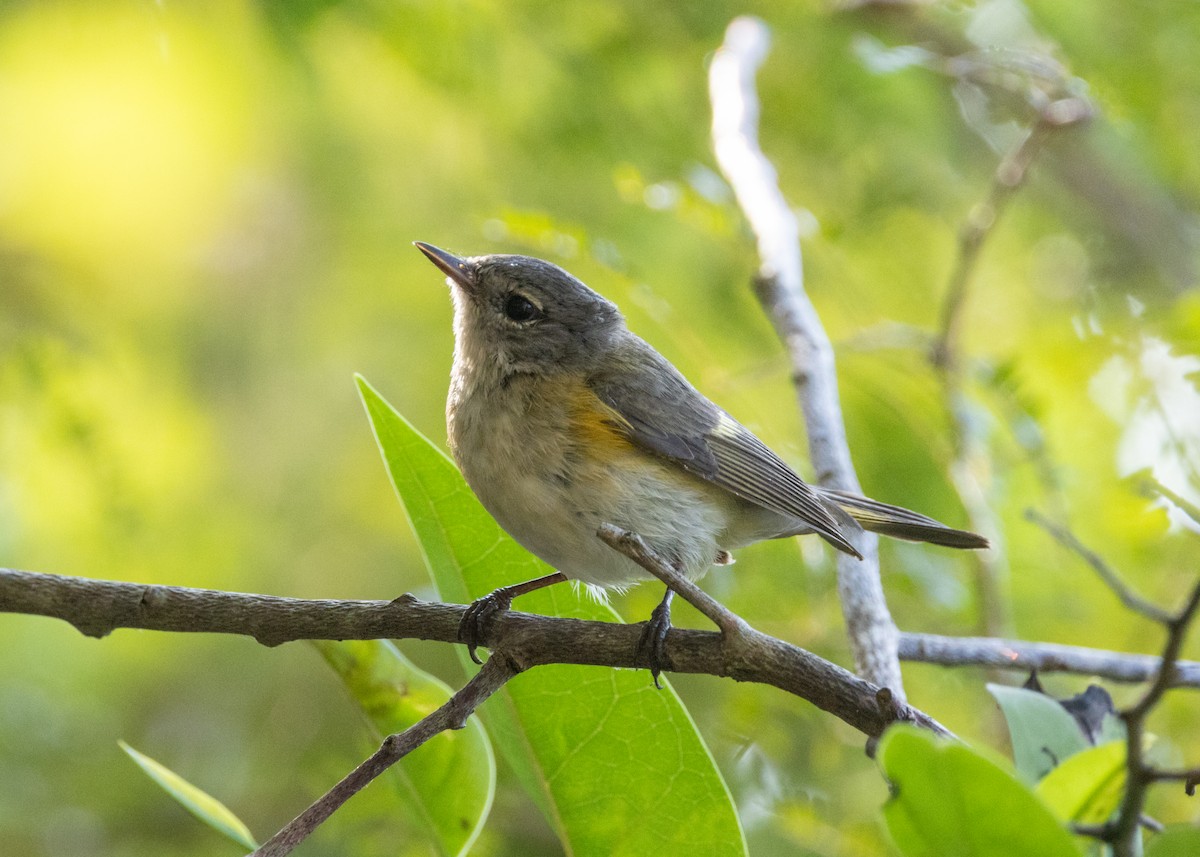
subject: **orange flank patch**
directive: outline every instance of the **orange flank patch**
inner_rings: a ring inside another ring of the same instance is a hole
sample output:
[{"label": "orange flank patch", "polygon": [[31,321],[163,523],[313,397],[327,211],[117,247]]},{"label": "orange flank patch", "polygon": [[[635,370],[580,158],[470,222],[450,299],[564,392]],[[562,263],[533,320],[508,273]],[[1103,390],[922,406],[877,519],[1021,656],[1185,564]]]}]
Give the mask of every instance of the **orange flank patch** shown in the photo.
[{"label": "orange flank patch", "polygon": [[626,423],[620,414],[603,402],[585,385],[580,383],[572,393],[569,416],[572,432],[580,440],[581,444],[595,456],[616,455],[633,449]]}]

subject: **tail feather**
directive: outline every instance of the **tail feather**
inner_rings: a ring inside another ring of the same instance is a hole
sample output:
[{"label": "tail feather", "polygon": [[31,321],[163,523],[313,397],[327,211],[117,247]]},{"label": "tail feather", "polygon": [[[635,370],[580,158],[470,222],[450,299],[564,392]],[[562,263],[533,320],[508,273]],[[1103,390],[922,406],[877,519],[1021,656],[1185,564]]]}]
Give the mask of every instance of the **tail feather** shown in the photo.
[{"label": "tail feather", "polygon": [[901,507],[895,506],[850,493],[829,489],[817,488],[823,499],[840,508],[864,529],[880,534],[911,541],[923,542],[960,549],[981,549],[990,547],[988,540],[977,534],[949,527],[931,518]]}]

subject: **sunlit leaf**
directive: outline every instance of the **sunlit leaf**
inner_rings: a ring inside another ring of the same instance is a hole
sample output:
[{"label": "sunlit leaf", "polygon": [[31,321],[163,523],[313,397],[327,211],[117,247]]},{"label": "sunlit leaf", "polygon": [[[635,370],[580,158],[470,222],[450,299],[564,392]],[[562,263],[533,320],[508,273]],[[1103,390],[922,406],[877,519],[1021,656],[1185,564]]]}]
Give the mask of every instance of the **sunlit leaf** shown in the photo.
[{"label": "sunlit leaf", "polygon": [[1037,784],[1035,791],[1061,819],[1086,824],[1098,824],[1107,820],[1120,804],[1126,780],[1125,754],[1125,742],[1113,741],[1075,753],[1051,771]]},{"label": "sunlit leaf", "polygon": [[882,808],[890,834],[905,857],[1076,857],[1080,854],[1070,834],[1039,799],[1012,774],[965,745],[940,739],[913,727],[903,726],[890,729],[879,747],[879,760],[893,788],[893,796]]},{"label": "sunlit leaf", "polygon": [[[439,855],[462,855],[468,853],[488,815],[494,793],[496,771],[492,748],[477,718],[470,718],[463,729],[443,732],[393,766],[387,774],[397,783],[413,818],[419,821]],[[313,641],[320,652],[342,680],[372,726],[376,740],[406,729],[448,701],[452,691],[444,683],[416,667],[388,641]]]},{"label": "sunlit leaf", "polygon": [[119,745],[148,776],[191,813],[217,831],[247,849],[255,850],[258,846],[247,826],[222,803],[155,760],[139,752],[124,742],[119,740]]},{"label": "sunlit leaf", "polygon": [[[733,802],[710,754],[673,690],[656,691],[645,672],[562,665],[542,667],[513,681],[481,709],[495,741],[571,854],[743,854],[746,848]],[[550,570],[507,537],[474,497],[451,461],[410,425],[361,378],[358,386],[393,482],[410,519],[441,597],[465,603],[498,587],[544,575]],[[618,618],[609,607],[583,598],[564,585],[523,596],[520,609],[543,614],[612,621]],[[472,669],[464,653],[460,651],[465,668]]]}]

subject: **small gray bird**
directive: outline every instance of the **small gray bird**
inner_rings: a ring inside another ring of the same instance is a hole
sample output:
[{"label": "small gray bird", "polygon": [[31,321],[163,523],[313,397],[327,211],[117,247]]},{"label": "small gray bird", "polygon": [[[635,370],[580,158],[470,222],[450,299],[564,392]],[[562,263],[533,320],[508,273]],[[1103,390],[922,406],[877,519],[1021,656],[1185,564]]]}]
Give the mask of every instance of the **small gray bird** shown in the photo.
[{"label": "small gray bird", "polygon": [[[861,558],[851,539],[862,528],[898,538],[972,550],[989,546],[982,536],[948,527],[918,513],[851,494],[809,485],[752,433],[699,392],[654,348],[628,329],[618,307],[563,270],[547,261],[515,254],[459,258],[427,243],[415,244],[448,278],[454,306],[455,349],[447,409],[450,449],[465,478],[486,509],[514,539],[557,570],[555,574],[500,589],[471,606],[459,631],[473,658],[486,623],[518,595],[569,579],[617,589],[650,577],[644,569],[597,538],[599,525],[608,523],[637,533],[688,578],[699,578],[711,565],[732,562],[730,551],[761,540],[815,533],[838,549]],[[669,589],[642,639],[657,684],[672,594]]]}]

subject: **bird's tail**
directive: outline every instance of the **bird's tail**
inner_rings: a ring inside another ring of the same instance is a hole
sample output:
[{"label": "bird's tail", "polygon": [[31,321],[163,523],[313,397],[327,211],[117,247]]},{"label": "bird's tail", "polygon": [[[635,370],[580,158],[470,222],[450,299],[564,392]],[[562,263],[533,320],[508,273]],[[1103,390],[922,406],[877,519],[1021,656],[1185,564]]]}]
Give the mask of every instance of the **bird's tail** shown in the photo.
[{"label": "bird's tail", "polygon": [[931,518],[901,507],[895,506],[850,493],[824,488],[816,488],[823,499],[844,511],[866,530],[896,538],[912,541],[925,542],[948,547],[964,549],[981,549],[989,547],[989,542],[983,536],[967,531],[951,528]]}]

